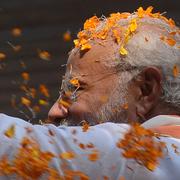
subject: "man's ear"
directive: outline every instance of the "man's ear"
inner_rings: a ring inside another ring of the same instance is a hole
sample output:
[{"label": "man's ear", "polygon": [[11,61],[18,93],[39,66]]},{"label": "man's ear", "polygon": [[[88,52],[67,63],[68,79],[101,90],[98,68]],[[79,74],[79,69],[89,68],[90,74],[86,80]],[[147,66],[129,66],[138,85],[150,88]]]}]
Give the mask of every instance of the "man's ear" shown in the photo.
[{"label": "man's ear", "polygon": [[140,74],[140,82],[138,83],[140,92],[139,95],[139,97],[136,103],[136,111],[137,115],[140,115],[145,118],[148,113],[149,112],[155,108],[158,102],[162,92],[161,84],[162,78],[162,73],[159,68],[153,67],[146,67]]}]

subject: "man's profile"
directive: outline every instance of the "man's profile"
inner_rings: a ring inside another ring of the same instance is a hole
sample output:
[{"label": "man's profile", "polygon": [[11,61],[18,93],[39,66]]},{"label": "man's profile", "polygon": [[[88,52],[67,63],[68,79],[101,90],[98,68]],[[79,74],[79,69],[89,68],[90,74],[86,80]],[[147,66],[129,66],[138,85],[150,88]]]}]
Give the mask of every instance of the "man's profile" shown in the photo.
[{"label": "man's profile", "polygon": [[[152,13],[152,6],[144,10],[140,7],[137,12],[132,14],[126,13],[116,13],[112,14],[107,18],[98,18],[94,16],[85,22],[83,30],[78,33],[78,38],[75,42],[75,47],[70,53],[67,65],[67,70],[62,85],[61,95],[59,99],[49,112],[49,116],[52,121],[57,121],[66,118],[69,125],[78,125],[82,120],[86,120],[91,124],[96,124],[102,121],[104,122],[109,121],[123,123],[121,122],[136,121],[142,123],[155,116],[163,114],[180,115],[180,84],[180,78],[178,74],[180,64],[179,35],[179,30],[172,19],[167,19],[159,13]],[[73,84],[76,79],[76,84]]]},{"label": "man's profile", "polygon": [[[67,69],[62,84],[60,96],[49,112],[49,119],[51,123],[61,123],[65,121],[69,126],[56,126],[52,124],[40,125],[33,125],[20,119],[0,114],[0,179],[46,179],[53,180],[76,179],[87,180],[92,179],[133,180],[177,180],[180,176],[179,168],[180,164],[179,150],[180,146],[179,134],[180,114],[180,77],[179,73],[180,61],[180,31],[172,19],[168,19],[159,13],[152,13],[153,8],[149,7],[145,10],[140,7],[135,13],[113,13],[107,18],[94,16],[85,22],[83,30],[78,33],[78,38],[74,41],[75,47],[70,53],[67,65]],[[135,122],[131,127],[128,122]],[[136,124],[141,122],[141,126]],[[83,127],[79,126],[83,123]]]}]

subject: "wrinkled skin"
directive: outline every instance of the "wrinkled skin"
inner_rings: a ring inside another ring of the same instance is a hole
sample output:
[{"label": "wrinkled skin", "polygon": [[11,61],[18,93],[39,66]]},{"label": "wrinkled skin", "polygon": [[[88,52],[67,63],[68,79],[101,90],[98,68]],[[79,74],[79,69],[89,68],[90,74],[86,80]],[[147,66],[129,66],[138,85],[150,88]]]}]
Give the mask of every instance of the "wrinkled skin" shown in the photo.
[{"label": "wrinkled skin", "polygon": [[98,123],[99,120],[93,117],[96,112],[100,110],[104,103],[108,102],[108,97],[111,95],[112,91],[115,87],[118,80],[118,77],[114,69],[106,67],[102,61],[107,61],[112,59],[107,59],[109,55],[113,52],[113,48],[109,49],[108,45],[106,47],[99,45],[94,45],[94,47],[89,51],[83,54],[78,50],[73,50],[68,60],[67,68],[64,80],[68,82],[69,79],[74,78],[78,78],[81,87],[77,91],[76,96],[77,94],[77,99],[72,103],[70,107],[66,108],[61,105],[57,101],[51,109],[49,113],[49,117],[53,122],[58,119],[67,118],[69,124],[74,125],[78,124],[83,120],[94,121],[90,123]]},{"label": "wrinkled skin", "polygon": [[[89,51],[85,52],[75,49],[70,54],[67,65],[66,73],[64,77],[64,83],[66,86],[71,78],[78,78],[81,87],[75,93],[76,97],[67,108],[59,103],[59,99],[66,100],[68,99],[63,94],[52,107],[49,112],[49,118],[50,122],[55,123],[62,121],[62,119],[66,119],[69,125],[80,125],[84,119],[93,125],[107,120],[115,122],[139,121],[141,123],[147,119],[159,114],[167,114],[173,111],[169,111],[163,103],[161,103],[160,97],[162,93],[161,85],[162,75],[160,70],[155,67],[147,67],[139,76],[136,81],[134,80],[127,84],[127,82],[131,74],[127,72],[122,72],[116,73],[115,68],[105,66],[105,64],[111,63],[118,49],[118,45],[110,39],[103,44],[95,43]],[[128,108],[123,109],[124,104],[128,104]],[[63,89],[62,92],[71,89]]]}]

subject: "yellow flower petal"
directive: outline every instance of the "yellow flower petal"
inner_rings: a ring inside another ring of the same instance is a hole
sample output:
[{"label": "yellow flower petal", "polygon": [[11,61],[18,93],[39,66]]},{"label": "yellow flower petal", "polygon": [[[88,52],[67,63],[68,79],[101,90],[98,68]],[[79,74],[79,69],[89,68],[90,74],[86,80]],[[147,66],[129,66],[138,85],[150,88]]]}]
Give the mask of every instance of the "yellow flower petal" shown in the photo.
[{"label": "yellow flower petal", "polygon": [[76,39],[72,42],[74,42],[75,47],[79,47],[79,41],[80,40]]},{"label": "yellow flower petal", "polygon": [[8,137],[11,138],[14,136],[15,132],[15,125],[10,126],[7,130],[6,130],[4,134]]},{"label": "yellow flower petal", "polygon": [[77,78],[72,78],[69,82],[76,87],[79,87],[80,86],[79,81]]},{"label": "yellow flower petal", "polygon": [[61,99],[59,100],[59,104],[60,104],[67,108],[71,105],[70,103]]},{"label": "yellow flower petal", "polygon": [[123,55],[127,55],[128,53],[126,49],[122,46],[121,46],[120,50],[120,54]]},{"label": "yellow flower petal", "polygon": [[47,106],[48,104],[48,102],[42,99],[40,99],[39,102],[40,105]]},{"label": "yellow flower petal", "polygon": [[75,158],[75,154],[72,152],[64,152],[60,154],[60,158],[65,159],[71,159]]},{"label": "yellow flower petal", "polygon": [[87,50],[91,49],[91,45],[89,44],[83,44],[81,47],[82,52],[83,50]]},{"label": "yellow flower petal", "polygon": [[132,19],[130,23],[129,29],[131,33],[135,32],[137,28],[137,20],[136,19]]},{"label": "yellow flower petal", "polygon": [[31,101],[28,99],[24,97],[21,97],[21,103],[26,106],[30,106],[31,105]]}]

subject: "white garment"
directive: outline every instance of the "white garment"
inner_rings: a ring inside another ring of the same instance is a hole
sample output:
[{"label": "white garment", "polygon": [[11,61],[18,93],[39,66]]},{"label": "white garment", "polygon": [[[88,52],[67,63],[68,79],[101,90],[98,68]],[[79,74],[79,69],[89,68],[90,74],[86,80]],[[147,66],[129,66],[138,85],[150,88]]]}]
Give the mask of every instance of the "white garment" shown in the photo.
[{"label": "white garment", "polygon": [[[160,140],[166,143],[168,150],[167,156],[160,160],[160,163],[156,169],[152,172],[136,163],[134,160],[128,160],[122,157],[120,149],[115,146],[119,139],[122,139],[124,134],[130,127],[126,124],[122,124],[106,123],[90,127],[87,132],[83,132],[81,127],[71,127],[61,126],[57,127],[53,125],[33,125],[18,118],[14,118],[0,113],[0,158],[6,153],[10,159],[13,159],[19,147],[23,137],[31,137],[37,140],[41,147],[42,151],[49,151],[55,154],[59,154],[63,152],[71,151],[78,155],[76,158],[67,161],[69,169],[81,171],[87,175],[93,180],[99,179],[104,179],[103,176],[107,176],[111,180],[119,180],[121,176],[125,178],[125,180],[180,180],[180,155],[177,155],[171,145],[174,144],[180,148],[180,140],[178,139],[167,137],[162,137]],[[92,149],[83,149],[78,146],[79,143],[85,144],[92,143],[99,152],[101,157],[95,162],[89,161],[87,158],[87,154],[92,152]],[[64,174],[60,166],[60,158],[53,158],[52,165],[60,174]],[[4,133],[11,125],[15,125],[15,134],[13,138],[9,138],[4,135]],[[151,121],[154,121],[160,119],[166,119],[167,116],[158,116]],[[0,176],[0,180],[14,179],[11,177]],[[180,117],[173,117],[169,118],[174,122],[176,120],[180,122]],[[27,127],[32,128],[32,132],[27,134]],[[49,133],[50,129],[55,135],[50,137]],[[76,131],[76,133],[72,133],[72,131]],[[74,142],[75,138],[77,142]]]}]

